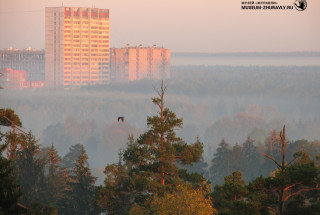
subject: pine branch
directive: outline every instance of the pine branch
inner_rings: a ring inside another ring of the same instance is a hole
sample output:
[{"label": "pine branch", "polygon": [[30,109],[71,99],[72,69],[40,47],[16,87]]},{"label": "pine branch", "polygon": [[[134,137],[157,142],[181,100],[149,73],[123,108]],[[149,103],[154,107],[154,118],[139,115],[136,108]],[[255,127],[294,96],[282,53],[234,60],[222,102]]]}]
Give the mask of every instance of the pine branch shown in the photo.
[{"label": "pine branch", "polygon": [[298,183],[293,184],[285,188],[284,187],[284,191],[288,191],[289,190],[293,187],[297,185],[302,184],[302,182],[298,182]]},{"label": "pine branch", "polygon": [[277,214],[279,214],[279,212],[269,206],[267,207],[270,211],[271,210]]},{"label": "pine branch", "polygon": [[11,126],[17,129],[21,132],[25,134],[28,134],[25,132],[21,129],[20,130],[20,126],[22,129],[22,127],[7,117],[4,115],[6,114],[0,113],[1,116],[8,120],[11,124]]}]

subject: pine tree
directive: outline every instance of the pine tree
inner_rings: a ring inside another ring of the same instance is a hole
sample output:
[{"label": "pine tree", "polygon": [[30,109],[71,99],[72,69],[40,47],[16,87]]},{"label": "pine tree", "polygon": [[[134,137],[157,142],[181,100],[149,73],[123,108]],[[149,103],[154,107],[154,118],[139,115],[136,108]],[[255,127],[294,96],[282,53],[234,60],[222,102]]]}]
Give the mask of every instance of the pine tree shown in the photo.
[{"label": "pine tree", "polygon": [[70,204],[66,206],[66,210],[70,213],[81,215],[88,214],[92,213],[93,210],[94,212],[93,205],[95,191],[95,187],[94,185],[96,178],[92,176],[91,171],[87,163],[88,158],[85,149],[83,145],[81,145],[81,153],[78,158],[75,165],[73,173],[71,177],[70,185],[71,189],[68,193],[69,197],[68,204]]},{"label": "pine tree", "polygon": [[230,171],[234,172],[238,171],[242,172],[244,171],[244,167],[246,159],[243,147],[236,143],[232,148],[229,153],[229,161]]},{"label": "pine tree", "polygon": [[22,203],[23,202],[26,206],[30,206],[32,202],[38,201],[41,202],[44,194],[44,188],[43,190],[44,182],[44,175],[45,159],[37,157],[41,152],[40,147],[38,141],[31,132],[26,133],[25,139],[24,148],[19,150],[17,158],[14,160],[15,172],[18,182],[21,186],[21,188],[24,194]]},{"label": "pine tree", "polygon": [[[70,174],[72,174],[75,166],[76,162],[81,154],[82,153],[83,145],[81,144],[74,144],[76,145],[72,145],[69,149],[69,152],[63,157],[60,163],[61,168],[63,168],[67,170]],[[88,161],[86,161],[86,165],[88,165]]]},{"label": "pine tree", "polygon": [[248,136],[247,140],[242,145],[245,157],[245,160],[243,170],[242,170],[244,178],[245,178],[247,182],[253,180],[261,174],[260,167],[261,169],[260,155],[257,148],[254,144],[254,140],[253,140]]},{"label": "pine tree", "polygon": [[13,171],[12,162],[3,156],[4,151],[6,147],[6,145],[0,145],[0,214],[16,214],[18,209],[17,205],[19,202],[20,198],[22,195],[22,193],[19,185],[17,184],[16,179],[13,174]]},{"label": "pine tree", "polygon": [[195,185],[199,185],[200,184],[204,181],[207,181],[209,178],[209,174],[208,169],[207,171],[208,166],[207,162],[205,162],[203,157],[201,157],[200,161],[197,162],[190,165],[178,165],[179,169],[179,177],[183,179],[185,181],[187,181]]},{"label": "pine tree", "polygon": [[[11,109],[0,109],[0,126],[12,127],[11,129],[5,133],[0,132],[0,142],[5,138],[5,144],[0,145],[0,194],[1,198],[0,203],[0,214],[21,214],[27,212],[28,208],[21,204],[21,198],[23,195],[21,188],[17,181],[18,176],[18,162],[21,157],[21,151],[25,149],[27,145],[28,135],[24,132],[22,128],[22,124],[18,115]],[[6,150],[7,158],[3,156]]]},{"label": "pine tree", "polygon": [[218,210],[219,214],[234,215],[258,215],[259,213],[257,207],[246,201],[246,198],[248,194],[248,190],[245,186],[245,182],[242,178],[241,172],[235,171],[230,175],[226,176],[224,180],[224,184],[215,186],[214,191],[211,195],[213,202],[214,207]]},{"label": "pine tree", "polygon": [[231,173],[230,156],[230,145],[224,140],[226,139],[222,139],[217,149],[217,151],[214,155],[214,157],[212,160],[212,165],[210,168],[210,179],[213,185],[218,184],[222,184],[224,176],[226,176]]},{"label": "pine tree", "polygon": [[[109,214],[119,215],[124,214],[128,214],[130,207],[133,202],[131,191],[132,186],[131,186],[129,178],[129,170],[130,166],[123,164],[122,150],[119,153],[119,162],[116,164],[110,164],[106,166],[104,172],[106,176],[104,182],[104,186],[99,187],[98,193],[96,199],[96,205],[100,210],[105,211]],[[129,141],[128,145],[133,143],[133,136],[129,135]]]},{"label": "pine tree", "polygon": [[16,115],[14,111],[11,109],[0,109],[0,126],[4,126],[12,128],[3,134],[0,130],[0,139],[1,141],[4,137],[5,138],[6,152],[7,157],[11,162],[14,168],[15,175],[16,173],[17,166],[16,165],[18,159],[20,155],[22,150],[27,147],[26,146],[27,138],[27,134],[20,128],[22,128],[22,124],[18,115]]},{"label": "pine tree", "polygon": [[66,191],[68,188],[67,184],[68,178],[68,174],[65,169],[61,168],[60,165],[60,160],[61,160],[57,153],[57,152],[53,145],[49,148],[49,150],[47,156],[47,170],[48,172],[45,178],[45,196],[42,200],[43,203],[57,207],[61,207],[62,203],[66,198]]},{"label": "pine tree", "polygon": [[[127,146],[123,154],[123,160],[129,175],[128,182],[130,187],[129,191],[133,197],[133,202],[138,202],[142,204],[155,193],[162,195],[163,193],[179,184],[183,181],[179,176],[179,170],[176,164],[179,162],[183,164],[191,164],[200,160],[203,149],[203,144],[199,141],[198,141],[191,145],[189,145],[176,136],[175,129],[182,128],[182,119],[176,117],[175,113],[167,108],[164,101],[165,89],[162,81],[161,91],[155,91],[158,93],[158,97],[151,99],[158,109],[157,115],[147,118],[147,123],[149,130],[140,136],[137,141],[131,141]],[[113,168],[119,168],[119,166]]]},{"label": "pine tree", "polygon": [[25,133],[17,132],[13,129],[10,130],[4,134],[5,138],[5,143],[7,146],[6,154],[8,159],[12,161],[14,163],[16,162],[20,155],[20,152],[26,148],[27,136]]}]

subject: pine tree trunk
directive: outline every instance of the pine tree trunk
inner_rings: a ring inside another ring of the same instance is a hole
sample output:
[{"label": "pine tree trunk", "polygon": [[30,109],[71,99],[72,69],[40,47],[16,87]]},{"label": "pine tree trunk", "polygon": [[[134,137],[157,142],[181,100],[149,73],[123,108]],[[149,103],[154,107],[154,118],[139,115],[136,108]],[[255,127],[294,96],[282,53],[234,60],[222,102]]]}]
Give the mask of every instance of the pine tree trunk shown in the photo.
[{"label": "pine tree trunk", "polygon": [[[160,106],[161,122],[161,127],[163,127],[164,123],[163,109],[164,103],[163,105],[164,90],[163,85],[163,81],[162,79],[161,92],[161,102]],[[165,185],[165,176],[163,162],[163,158],[161,158],[162,162],[161,167],[161,184],[164,185]],[[164,146],[164,133],[162,129],[161,134],[161,140],[160,138],[161,143],[161,147],[163,150]]]}]

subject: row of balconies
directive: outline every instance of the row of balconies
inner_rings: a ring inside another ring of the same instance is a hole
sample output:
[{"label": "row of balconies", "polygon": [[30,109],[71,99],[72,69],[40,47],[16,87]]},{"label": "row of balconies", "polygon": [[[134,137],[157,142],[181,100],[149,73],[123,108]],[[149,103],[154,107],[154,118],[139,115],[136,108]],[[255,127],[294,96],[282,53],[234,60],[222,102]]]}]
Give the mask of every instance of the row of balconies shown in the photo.
[{"label": "row of balconies", "polygon": [[73,31],[70,29],[66,29],[62,32],[64,32],[64,34],[69,34],[73,33],[73,35],[75,35],[80,34],[78,35],[85,34],[90,34],[94,35],[103,34],[107,34],[110,32],[108,31],[101,30],[95,31],[82,31],[81,29],[81,31],[77,29],[73,29]]},{"label": "row of balconies", "polygon": [[[82,73],[82,75],[78,74],[74,74],[72,75],[65,75],[64,78],[65,80],[78,79],[89,79],[89,73],[88,76],[84,76]],[[96,73],[90,73],[90,78],[93,79],[98,79],[99,77],[98,72],[94,72]]]},{"label": "row of balconies", "polygon": [[67,63],[75,62],[78,63],[81,61],[81,62],[85,61],[89,62],[90,60],[91,64],[92,64],[96,62],[109,62],[109,58],[99,58],[95,57],[97,58],[90,57],[92,58],[87,59],[89,58],[72,58],[74,59],[68,58],[64,58],[64,61]]},{"label": "row of balconies", "polygon": [[75,37],[71,38],[70,36],[66,36],[64,39],[65,43],[72,43],[70,42],[77,43],[83,42],[86,43],[92,43],[96,44],[101,43],[109,43],[109,40],[101,40],[101,37],[99,41],[98,38],[92,38],[96,40],[90,40],[90,38],[86,37]]}]

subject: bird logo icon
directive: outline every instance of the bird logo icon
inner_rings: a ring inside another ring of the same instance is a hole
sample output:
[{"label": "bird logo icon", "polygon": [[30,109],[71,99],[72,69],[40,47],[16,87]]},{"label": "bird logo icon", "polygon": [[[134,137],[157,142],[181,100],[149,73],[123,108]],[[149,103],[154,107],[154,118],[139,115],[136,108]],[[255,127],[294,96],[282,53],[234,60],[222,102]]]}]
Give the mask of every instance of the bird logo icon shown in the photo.
[{"label": "bird logo icon", "polygon": [[304,11],[307,7],[307,1],[305,0],[296,0],[294,4],[296,9],[299,11]]}]

